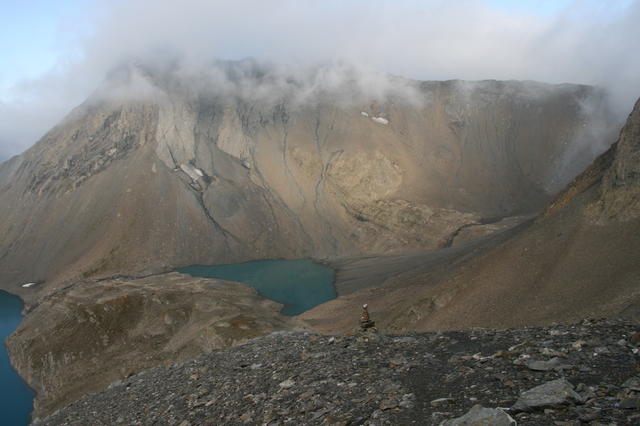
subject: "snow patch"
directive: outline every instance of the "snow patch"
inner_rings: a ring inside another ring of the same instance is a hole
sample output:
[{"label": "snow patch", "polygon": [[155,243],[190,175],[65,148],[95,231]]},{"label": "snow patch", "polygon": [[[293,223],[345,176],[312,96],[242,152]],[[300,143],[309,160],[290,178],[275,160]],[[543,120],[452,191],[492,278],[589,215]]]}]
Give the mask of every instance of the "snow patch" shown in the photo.
[{"label": "snow patch", "polygon": [[30,283],[26,283],[21,286],[24,288],[28,288],[33,286],[37,284],[34,282],[28,282]]},{"label": "snow patch", "polygon": [[365,117],[369,117],[369,114],[366,112],[362,111],[361,114],[361,115]]},{"label": "snow patch", "polygon": [[204,176],[204,173],[199,169],[188,163],[184,163],[180,165],[180,169],[186,174],[194,181],[198,181],[199,179],[200,178]]},{"label": "snow patch", "polygon": [[380,124],[386,125],[390,122],[388,120],[382,117],[372,117],[372,120]]}]

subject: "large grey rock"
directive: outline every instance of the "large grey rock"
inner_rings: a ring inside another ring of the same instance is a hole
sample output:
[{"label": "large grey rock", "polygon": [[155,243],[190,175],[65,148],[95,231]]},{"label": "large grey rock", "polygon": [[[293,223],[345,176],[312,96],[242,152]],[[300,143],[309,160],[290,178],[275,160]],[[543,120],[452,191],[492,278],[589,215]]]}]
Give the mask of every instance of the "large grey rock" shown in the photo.
[{"label": "large grey rock", "polygon": [[570,404],[582,402],[582,397],[574,391],[573,385],[564,379],[558,379],[533,388],[523,393],[512,408],[515,411],[532,411],[537,409],[552,408]]},{"label": "large grey rock", "polygon": [[525,362],[525,366],[530,369],[536,371],[544,371],[557,370],[568,369],[572,367],[567,364],[563,363],[562,359],[555,357],[547,361],[535,360],[529,360]]},{"label": "large grey rock", "polygon": [[632,391],[640,392],[640,378],[636,377],[632,377],[623,383],[623,387],[628,389]]},{"label": "large grey rock", "polygon": [[502,410],[494,408],[486,408],[476,404],[471,410],[464,415],[460,417],[442,422],[440,426],[504,426],[516,425],[517,423],[514,419]]}]

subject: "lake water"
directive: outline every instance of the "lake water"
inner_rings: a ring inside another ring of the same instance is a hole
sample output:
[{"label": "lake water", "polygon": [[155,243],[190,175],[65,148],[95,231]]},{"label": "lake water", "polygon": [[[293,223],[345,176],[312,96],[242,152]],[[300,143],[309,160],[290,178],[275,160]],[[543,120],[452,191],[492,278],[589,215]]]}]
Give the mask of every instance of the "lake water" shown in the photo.
[{"label": "lake water", "polygon": [[[30,422],[30,414],[32,410],[32,404],[35,395],[22,379],[18,375],[12,367],[7,352],[6,347],[3,343],[0,352],[0,424],[5,425],[17,426],[28,425]],[[11,334],[19,324],[22,318],[21,314],[22,304],[20,299],[3,291],[0,291],[0,338],[4,342],[7,336]]]},{"label": "lake water", "polygon": [[193,266],[182,268],[176,271],[198,277],[214,278],[245,283],[256,289],[262,296],[283,304],[284,306],[281,312],[286,315],[297,315],[318,305],[336,297],[334,285],[334,273],[331,269],[308,260],[262,260],[238,264],[211,266]]}]

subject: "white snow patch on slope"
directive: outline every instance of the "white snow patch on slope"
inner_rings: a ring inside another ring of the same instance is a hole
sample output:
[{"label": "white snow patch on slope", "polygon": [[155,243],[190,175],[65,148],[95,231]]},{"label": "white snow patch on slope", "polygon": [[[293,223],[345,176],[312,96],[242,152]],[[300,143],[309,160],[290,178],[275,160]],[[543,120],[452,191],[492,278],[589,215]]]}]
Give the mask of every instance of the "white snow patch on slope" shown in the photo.
[{"label": "white snow patch on slope", "polygon": [[193,181],[197,181],[199,178],[204,176],[204,173],[199,169],[188,163],[184,163],[180,165],[180,169],[190,177]]},{"label": "white snow patch on slope", "polygon": [[378,123],[385,125],[386,125],[390,122],[388,120],[382,117],[372,117],[372,120]]}]

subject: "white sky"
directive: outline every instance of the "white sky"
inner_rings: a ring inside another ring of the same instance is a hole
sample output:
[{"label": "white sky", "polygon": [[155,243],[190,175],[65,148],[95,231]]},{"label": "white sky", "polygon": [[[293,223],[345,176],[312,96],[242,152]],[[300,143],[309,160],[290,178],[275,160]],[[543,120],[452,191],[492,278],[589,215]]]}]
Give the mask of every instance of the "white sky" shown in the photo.
[{"label": "white sky", "polygon": [[602,85],[612,91],[621,110],[628,109],[640,93],[640,56],[637,52],[640,41],[640,0],[526,0],[518,1],[496,0],[321,0],[232,0],[112,0],[34,0],[27,2],[2,0],[0,19],[0,159],[20,152],[29,146],[96,88],[108,70],[127,58],[180,54],[188,63],[213,58],[237,59],[247,57],[300,66],[341,60],[372,69],[418,79],[529,79],[550,82],[570,82]]}]

